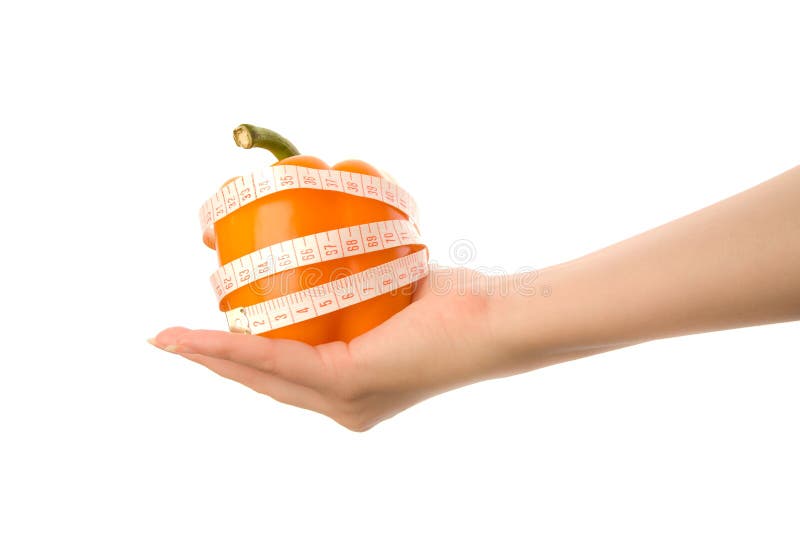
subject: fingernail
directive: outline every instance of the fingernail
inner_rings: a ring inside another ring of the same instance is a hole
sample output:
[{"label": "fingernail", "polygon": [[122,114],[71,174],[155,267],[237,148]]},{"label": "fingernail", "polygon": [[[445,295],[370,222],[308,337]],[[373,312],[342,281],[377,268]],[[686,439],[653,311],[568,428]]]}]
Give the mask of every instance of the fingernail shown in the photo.
[{"label": "fingernail", "polygon": [[180,350],[180,346],[173,344],[163,346],[158,343],[155,338],[148,338],[147,342],[156,347],[162,350],[173,353],[178,353]]}]

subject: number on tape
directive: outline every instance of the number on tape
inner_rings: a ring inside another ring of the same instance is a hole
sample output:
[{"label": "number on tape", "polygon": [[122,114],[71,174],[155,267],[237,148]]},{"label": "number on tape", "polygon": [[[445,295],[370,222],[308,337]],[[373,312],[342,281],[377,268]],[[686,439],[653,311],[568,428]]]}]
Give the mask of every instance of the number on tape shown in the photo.
[{"label": "number on tape", "polygon": [[377,200],[396,208],[408,216],[410,220],[417,222],[417,207],[412,197],[401,187],[389,179],[363,174],[331,169],[314,169],[291,165],[277,165],[254,171],[245,176],[238,177],[218,190],[216,194],[207,200],[199,210],[199,218],[204,229],[220,219],[253,201],[285,190],[303,188],[334,191]]},{"label": "number on tape", "polygon": [[368,299],[391,292],[423,278],[428,274],[427,248],[412,254],[334,281],[246,307],[242,307],[226,312],[230,331],[254,334],[258,334],[307,320],[348,307]]},{"label": "number on tape", "polygon": [[237,289],[253,282],[297,267],[396,247],[404,245],[421,244],[421,238],[414,225],[405,220],[389,220],[379,222],[336,229],[289,240],[266,247],[234,260],[222,266],[213,273],[210,280],[218,301]]},{"label": "number on tape", "polygon": [[[237,289],[260,279],[298,267],[405,245],[422,244],[417,225],[417,207],[412,197],[393,181],[381,177],[330,169],[313,169],[291,165],[276,165],[236,178],[221,188],[201,206],[199,214],[204,233],[217,221],[253,201],[284,190],[305,188],[337,192],[376,200],[396,208],[411,220],[389,220],[335,229],[284,241],[255,251],[223,265],[212,274],[211,281],[218,301]],[[427,248],[340,279],[250,306],[237,308],[226,313],[230,331],[258,334],[314,318],[396,290],[421,279],[428,274]]]}]

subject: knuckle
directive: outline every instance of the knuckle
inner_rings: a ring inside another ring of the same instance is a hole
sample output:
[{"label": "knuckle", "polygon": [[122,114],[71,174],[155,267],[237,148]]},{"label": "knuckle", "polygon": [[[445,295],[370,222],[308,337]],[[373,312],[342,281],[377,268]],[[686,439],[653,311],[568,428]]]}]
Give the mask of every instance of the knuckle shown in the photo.
[{"label": "knuckle", "polygon": [[282,371],[276,363],[275,358],[267,356],[263,356],[258,359],[258,367],[262,370],[274,374],[280,374]]}]

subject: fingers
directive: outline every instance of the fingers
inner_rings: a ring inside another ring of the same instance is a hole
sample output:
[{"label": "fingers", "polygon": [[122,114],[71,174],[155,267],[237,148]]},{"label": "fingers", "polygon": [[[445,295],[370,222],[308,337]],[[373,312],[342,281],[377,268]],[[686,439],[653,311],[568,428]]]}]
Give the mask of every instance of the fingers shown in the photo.
[{"label": "fingers", "polygon": [[237,382],[259,393],[264,394],[279,402],[325,414],[327,404],[322,396],[314,390],[282,379],[278,377],[245,365],[200,354],[184,352],[176,352],[180,355],[189,360],[204,366],[213,372],[223,377]]},{"label": "fingers", "polygon": [[177,338],[183,334],[190,331],[190,329],[183,327],[176,327],[178,326],[168,328],[162,331],[148,341],[155,346],[166,350],[167,347],[177,347]]},{"label": "fingers", "polygon": [[317,350],[308,344],[286,339],[271,339],[260,336],[211,330],[192,330],[180,327],[173,327],[163,331],[155,337],[156,345],[172,352],[197,354],[250,367],[301,385],[316,387],[326,384],[328,377],[325,366]]}]

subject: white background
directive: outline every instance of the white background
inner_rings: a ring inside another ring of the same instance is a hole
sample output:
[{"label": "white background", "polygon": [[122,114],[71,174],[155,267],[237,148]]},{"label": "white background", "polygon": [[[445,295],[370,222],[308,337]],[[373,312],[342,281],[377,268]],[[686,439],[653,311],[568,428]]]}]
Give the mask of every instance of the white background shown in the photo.
[{"label": "white background", "polygon": [[[456,239],[470,239],[477,249],[473,266],[541,267],[575,258],[735,194],[800,163],[800,42],[791,5],[766,2],[260,2],[247,3],[87,2],[19,2],[0,8],[3,273],[2,369],[0,375],[0,532],[799,532],[800,474],[798,322],[659,341],[459,390],[423,403],[363,434],[351,433],[320,415],[282,405],[144,342],[167,325],[224,329],[208,280],[217,259],[202,243],[195,211],[226,178],[273,160],[234,147],[230,130],[243,121],[274,128],[304,151],[329,161],[362,158],[392,173],[418,200],[432,260],[449,264],[448,247]],[[515,186],[491,189],[503,177]]]}]

